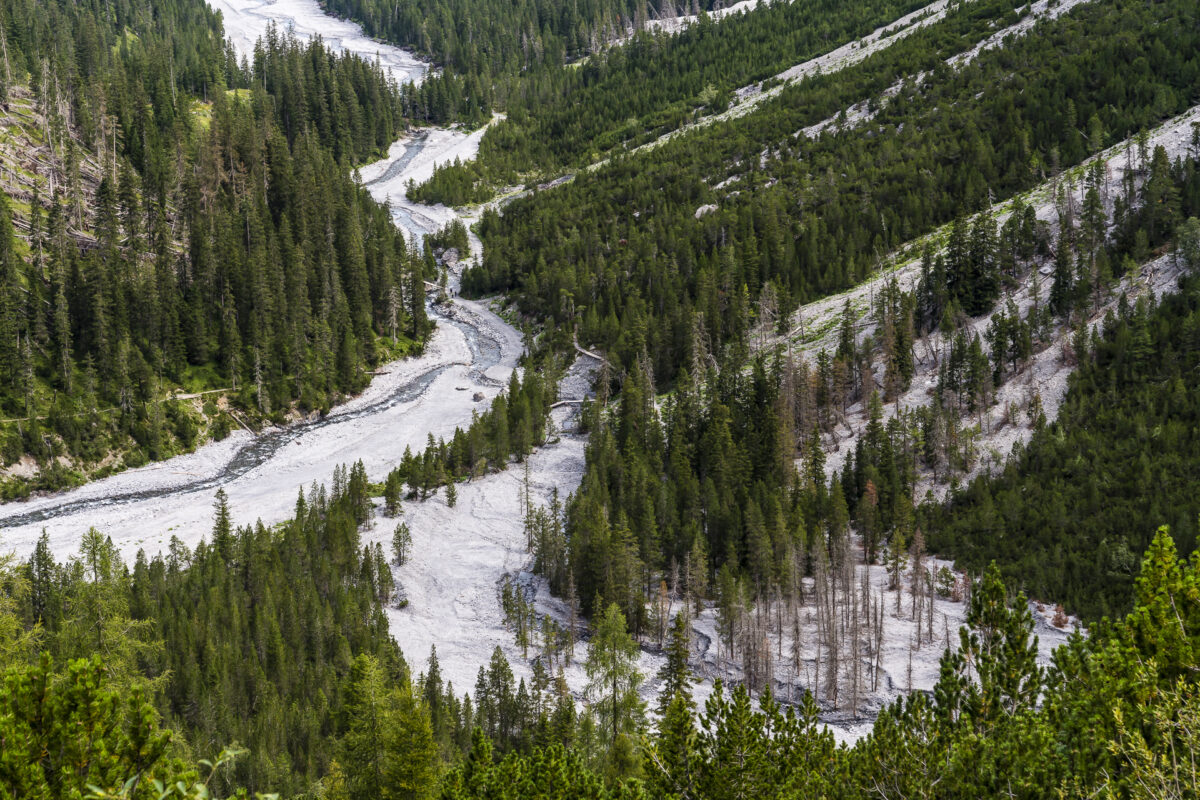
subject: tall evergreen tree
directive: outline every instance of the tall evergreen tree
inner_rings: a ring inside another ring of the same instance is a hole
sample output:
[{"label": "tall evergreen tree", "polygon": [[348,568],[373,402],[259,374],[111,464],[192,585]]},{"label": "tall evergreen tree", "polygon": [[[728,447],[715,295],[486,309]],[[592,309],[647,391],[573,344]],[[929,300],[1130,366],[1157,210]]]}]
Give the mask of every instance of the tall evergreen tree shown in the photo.
[{"label": "tall evergreen tree", "polygon": [[610,745],[617,741],[618,736],[635,732],[643,714],[643,704],[638,693],[643,677],[637,669],[638,645],[626,630],[626,619],[616,603],[611,603],[596,623],[592,638],[589,642],[587,661],[585,667],[589,682],[586,693],[597,714]]}]

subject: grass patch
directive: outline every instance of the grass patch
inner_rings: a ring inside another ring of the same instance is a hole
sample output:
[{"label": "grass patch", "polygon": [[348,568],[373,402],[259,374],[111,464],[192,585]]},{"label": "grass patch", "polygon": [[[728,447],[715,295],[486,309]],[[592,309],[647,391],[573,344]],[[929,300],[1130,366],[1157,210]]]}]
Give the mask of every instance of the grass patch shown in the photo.
[{"label": "grass patch", "polygon": [[186,394],[212,389],[223,388],[228,385],[228,380],[218,373],[214,365],[208,364],[204,365],[188,365],[181,376],[180,385]]},{"label": "grass patch", "polygon": [[201,131],[207,132],[211,126],[212,116],[212,104],[209,102],[203,102],[199,100],[193,100],[191,104],[191,112],[194,120]]}]

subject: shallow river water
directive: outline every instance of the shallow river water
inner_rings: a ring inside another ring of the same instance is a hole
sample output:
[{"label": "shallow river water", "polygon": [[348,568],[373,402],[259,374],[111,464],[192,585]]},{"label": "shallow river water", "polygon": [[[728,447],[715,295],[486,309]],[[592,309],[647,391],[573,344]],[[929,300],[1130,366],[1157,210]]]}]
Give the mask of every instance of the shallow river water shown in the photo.
[{"label": "shallow river water", "polygon": [[[520,334],[484,305],[459,299],[451,312],[430,308],[438,327],[424,355],[386,365],[365,392],[322,418],[252,434],[240,430],[193,453],[118,474],[63,493],[0,505],[0,550],[28,554],[44,528],[49,533],[53,550],[61,557],[75,552],[83,532],[92,525],[110,535],[128,557],[141,548],[152,554],[166,546],[174,535],[192,546],[210,530],[214,491],[225,488],[235,519],[244,523],[258,518],[269,524],[289,517],[299,488],[328,481],[335,467],[361,459],[374,480],[400,460],[406,446],[418,452],[429,434],[448,437],[456,427],[469,425],[473,411],[482,410],[511,374],[522,349]],[[355,24],[326,16],[314,0],[209,0],[223,16],[227,34],[241,55],[252,58],[254,43],[272,24],[303,39],[319,34],[329,46],[377,59],[399,82],[420,80],[428,66],[407,51],[371,40]],[[454,210],[411,203],[404,194],[408,180],[427,177],[438,162],[472,156],[481,134],[437,129],[416,132],[399,139],[383,160],[361,168],[364,184],[379,201],[390,204],[395,222],[414,241],[454,219]]]}]

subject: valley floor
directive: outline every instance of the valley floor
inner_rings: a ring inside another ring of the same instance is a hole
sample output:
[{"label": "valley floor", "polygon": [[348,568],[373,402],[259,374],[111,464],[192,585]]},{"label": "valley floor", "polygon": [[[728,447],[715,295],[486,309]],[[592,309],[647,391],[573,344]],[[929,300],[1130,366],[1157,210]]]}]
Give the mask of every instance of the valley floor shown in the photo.
[{"label": "valley floor", "polygon": [[223,487],[235,519],[244,524],[259,519],[269,525],[291,517],[298,491],[315,483],[328,483],[335,467],[362,459],[369,475],[378,480],[399,462],[407,445],[419,453],[431,433],[436,437],[452,435],[456,427],[469,425],[473,412],[487,405],[472,399],[478,391],[489,401],[505,384],[521,351],[520,335],[481,304],[458,301],[454,319],[442,319],[424,355],[386,365],[364,393],[332,411],[325,419],[267,431],[258,436],[237,430],[224,441],[204,446],[193,453],[118,474],[65,493],[0,505],[0,545],[25,556],[45,529],[57,558],[74,554],[85,529],[93,526],[110,535],[127,558],[144,548],[149,554],[165,549],[174,535],[192,547],[211,532],[214,492]]},{"label": "valley floor", "polygon": [[[456,299],[422,356],[386,365],[363,395],[334,410],[327,419],[254,437],[241,431],[186,456],[121,474],[60,495],[0,506],[0,546],[25,556],[45,529],[58,558],[73,554],[86,527],[95,526],[111,536],[126,558],[141,549],[161,552],[175,535],[191,546],[210,533],[215,488],[224,487],[235,520],[274,523],[290,517],[298,490],[328,480],[334,467],[361,459],[371,479],[378,480],[400,460],[406,446],[419,452],[429,435],[448,436],[485,405],[509,377],[522,351],[521,335],[484,304]],[[395,574],[407,607],[387,609],[390,628],[416,672],[436,645],[442,674],[461,693],[473,690],[477,671],[500,646],[521,678],[531,675],[527,662],[504,623],[498,592],[506,576],[535,589],[538,610],[565,624],[566,610],[530,572],[531,557],[525,550],[520,494],[526,468],[514,464],[510,469],[459,485],[456,506],[449,507],[442,492],[427,501],[406,503],[401,518],[413,533],[412,557]],[[854,585],[883,610],[878,662],[860,667],[868,677],[856,710],[821,689],[814,652],[812,596],[792,613],[799,622],[799,642],[789,626],[771,627],[771,609],[765,609],[767,645],[777,654],[772,684],[778,696],[788,699],[804,688],[815,688],[838,739],[852,740],[866,732],[871,715],[904,693],[932,689],[943,648],[954,645],[966,612],[963,601],[937,597],[920,645],[908,593],[902,593],[900,611],[882,566],[854,566]],[[404,195],[408,180],[425,181],[437,164],[474,157],[483,133],[431,129],[397,140],[385,159],[359,172],[376,199],[390,203],[396,222],[415,239],[463,216],[452,209],[415,205]],[[239,51],[246,54],[272,21],[300,36],[322,35],[330,45],[380,57],[398,79],[418,80],[427,67],[406,52],[368,40],[356,26],[326,17],[315,0],[214,0]],[[560,433],[528,459],[528,475],[535,502],[546,503],[555,489],[564,500],[583,476],[585,437],[574,432],[569,405],[554,412]],[[694,662],[705,681],[696,691],[701,701],[718,678],[739,680],[743,667],[724,652],[714,609],[706,608],[693,623]],[[801,309],[805,328],[794,332],[794,345],[810,354],[827,345],[845,300],[864,309],[878,282]],[[881,29],[867,38],[779,76],[786,81],[853,63],[890,42]],[[1051,417],[1066,385],[1052,347],[1044,363],[1012,391],[1035,384]],[[593,360],[581,355],[560,386],[562,398],[579,398],[588,391]],[[1035,608],[1043,664],[1072,626],[1054,627],[1045,608]],[[1151,135],[1177,154],[1199,110]],[[647,698],[657,690],[654,675],[664,659],[653,642],[643,648],[640,661]],[[580,642],[564,675],[576,696],[583,693],[585,644]],[[940,1],[898,23],[913,31],[946,12]],[[363,539],[389,544],[395,521],[380,515]],[[1162,292],[1171,277],[1164,262],[1149,276],[1148,289]],[[926,368],[904,402],[919,402],[930,377]],[[746,92],[733,113],[743,113],[768,93]],[[916,278],[912,263],[895,273],[907,289]],[[1110,170],[1120,171],[1124,150],[1105,153]],[[1037,208],[1046,220],[1054,207],[1045,196]],[[841,453],[853,446],[852,435],[835,443]],[[1011,446],[1011,437],[994,440],[995,448]],[[837,668],[850,671],[851,658]]]},{"label": "valley floor", "polygon": [[207,0],[210,6],[222,14],[226,36],[231,40],[240,56],[252,59],[256,42],[265,35],[272,24],[281,34],[290,33],[304,40],[319,37],[334,50],[359,54],[371,60],[377,59],[399,82],[417,82],[426,74],[429,65],[407,51],[369,38],[356,23],[328,16],[317,0]]}]

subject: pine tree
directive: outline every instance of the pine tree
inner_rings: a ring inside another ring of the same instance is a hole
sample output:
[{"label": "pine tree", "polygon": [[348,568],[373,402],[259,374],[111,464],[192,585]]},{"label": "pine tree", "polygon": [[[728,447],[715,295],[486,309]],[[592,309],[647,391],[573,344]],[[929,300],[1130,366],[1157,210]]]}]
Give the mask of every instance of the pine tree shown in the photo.
[{"label": "pine tree", "polygon": [[691,684],[693,679],[689,666],[691,643],[691,622],[686,613],[681,612],[676,614],[671,626],[669,642],[666,649],[667,660],[660,669],[657,676],[661,683],[658,699],[657,713],[661,716],[665,715],[667,707],[677,695],[682,695],[690,706],[691,702]]},{"label": "pine tree", "polygon": [[28,564],[29,578],[30,602],[33,621],[45,625],[50,624],[59,613],[57,597],[58,567],[50,550],[49,534],[43,530]]},{"label": "pine tree", "polygon": [[102,658],[113,685],[127,688],[142,685],[156,690],[164,684],[165,675],[148,682],[142,673],[142,664],[161,655],[163,643],[157,639],[153,619],[132,619],[127,573],[112,539],[91,527],[82,537],[78,556],[72,559],[67,569],[73,576],[64,606],[68,616],[57,630],[57,651],[70,657],[97,656]]},{"label": "pine tree", "polygon": [[1187,665],[1198,659],[1195,633],[1189,635],[1190,623],[1200,617],[1200,599],[1188,587],[1187,568],[1179,557],[1169,527],[1158,528],[1145,555],[1135,585],[1135,613],[1128,618],[1130,632],[1139,652],[1151,654],[1158,667],[1166,676],[1173,677],[1183,674]]},{"label": "pine tree", "polygon": [[440,740],[444,736],[449,720],[445,719],[443,704],[441,671],[437,656],[436,645],[432,645],[428,663],[428,667],[421,685],[421,695],[429,714],[431,727],[434,737]]},{"label": "pine tree", "polygon": [[397,524],[394,530],[392,540],[392,551],[393,563],[397,566],[403,566],[406,564],[410,554],[412,545],[412,538],[408,526],[402,522]]},{"label": "pine tree", "polygon": [[602,727],[607,731],[610,744],[614,744],[621,733],[634,733],[643,716],[643,704],[638,694],[643,675],[636,669],[639,650],[636,641],[626,632],[626,620],[617,603],[611,603],[597,622],[589,646],[585,668],[588,678],[586,694],[600,720]]},{"label": "pine tree", "polygon": [[[210,796],[208,785],[219,770],[228,770],[236,753],[227,750],[207,766],[210,772],[201,780],[195,767],[170,756],[172,735],[157,724],[158,715],[142,687],[129,688],[116,680],[99,655],[69,662],[59,668],[45,651],[36,663],[14,666],[5,676],[5,691],[0,692],[0,740],[5,744],[0,756],[0,790],[8,797],[101,797],[105,798],[148,797],[155,786],[170,788],[153,795],[191,800]],[[135,792],[136,787],[147,787],[147,792]]]},{"label": "pine tree", "polygon": [[0,371],[10,388],[15,386],[19,378],[18,362],[19,345],[18,340],[21,328],[18,275],[19,258],[16,254],[11,213],[7,194],[0,191]]},{"label": "pine tree", "polygon": [[233,560],[233,526],[228,504],[228,498],[223,488],[218,488],[214,501],[214,521],[212,538],[213,546],[222,559],[228,564]]},{"label": "pine tree", "polygon": [[354,662],[346,691],[346,732],[341,742],[341,762],[346,766],[346,783],[350,800],[414,800],[434,797],[436,787],[437,751],[427,710],[416,700],[407,686],[399,688],[389,686],[382,668],[374,658],[362,654]]},{"label": "pine tree", "polygon": [[676,692],[669,700],[658,724],[657,734],[650,742],[645,754],[648,791],[654,797],[695,797],[695,776],[699,755],[697,751],[693,704],[689,696],[682,692]]},{"label": "pine tree", "polygon": [[384,499],[385,509],[388,515],[394,517],[399,515],[402,509],[401,497],[403,490],[403,479],[399,469],[392,469],[387,475],[384,486]]},{"label": "pine tree", "polygon": [[1010,718],[1022,710],[1033,708],[1041,690],[1042,673],[1037,664],[1037,637],[1032,636],[1033,623],[1028,604],[1022,593],[1010,599],[994,562],[971,592],[966,628],[960,631],[960,651],[971,664],[977,680],[968,685],[966,707],[977,725],[994,725],[999,718]]},{"label": "pine tree", "polygon": [[952,222],[945,258],[945,279],[949,298],[962,303],[963,298],[969,296],[973,289],[972,281],[973,277],[970,249],[970,232],[969,223],[966,217],[960,215]]},{"label": "pine tree", "polygon": [[964,311],[971,316],[980,316],[991,309],[999,293],[998,258],[998,249],[995,222],[988,212],[977,215],[971,229],[967,260],[969,264],[968,271],[969,278],[961,296]]},{"label": "pine tree", "polygon": [[1192,217],[1180,224],[1176,232],[1176,251],[1181,260],[1184,267],[1192,272],[1200,271],[1200,218]]}]

